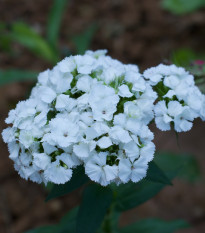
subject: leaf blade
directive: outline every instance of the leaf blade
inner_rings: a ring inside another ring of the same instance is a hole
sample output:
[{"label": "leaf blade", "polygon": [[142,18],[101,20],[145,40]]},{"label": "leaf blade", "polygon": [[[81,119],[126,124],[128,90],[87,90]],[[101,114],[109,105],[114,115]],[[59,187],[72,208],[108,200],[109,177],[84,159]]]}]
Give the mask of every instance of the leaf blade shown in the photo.
[{"label": "leaf blade", "polygon": [[88,181],[88,177],[85,175],[84,168],[81,166],[75,169],[72,177],[70,181],[65,184],[61,185],[54,185],[54,186],[51,191],[48,195],[45,201],[47,201],[46,202],[50,200],[64,195],[69,193],[78,188],[82,185],[86,183]]},{"label": "leaf blade", "polygon": [[163,0],[162,3],[162,7],[167,10],[168,10],[172,13],[180,15],[190,13],[199,9],[205,6],[205,4],[204,0],[194,0],[196,1],[188,0]]},{"label": "leaf blade", "polygon": [[173,233],[177,230],[189,227],[189,225],[186,221],[182,220],[178,220],[166,221],[158,219],[145,219],[141,220],[128,226],[126,226],[120,229],[119,232],[120,233],[136,233],[134,232],[141,233],[151,233],[149,232],[156,233]]},{"label": "leaf blade", "polygon": [[9,69],[7,70],[0,70],[0,85],[4,85],[8,83],[22,81],[35,81],[37,78],[38,73],[34,71],[21,70]]},{"label": "leaf blade", "polygon": [[[121,192],[119,192],[117,197],[116,200],[116,209],[119,211],[125,211],[133,208],[138,206],[142,204],[153,197],[161,191],[166,185],[164,184],[151,182],[144,179],[136,184],[132,183],[124,184],[126,185],[121,185]],[[166,174],[170,180],[171,179],[175,177],[176,173],[177,172],[171,172]]]},{"label": "leaf blade", "polygon": [[90,45],[95,32],[96,32],[97,28],[97,24],[94,23],[84,30],[81,34],[80,34],[72,37],[72,40],[75,45],[77,53],[80,54],[84,54],[84,52],[88,49]]},{"label": "leaf blade", "polygon": [[112,192],[110,188],[106,187],[102,187],[96,184],[92,184],[92,185],[87,186],[85,190],[84,190],[82,202],[80,206],[77,218],[77,233],[95,233],[96,231],[99,227],[101,223],[102,222],[107,210],[111,204],[112,200]]},{"label": "leaf blade", "polygon": [[173,185],[169,178],[166,175],[157,165],[154,161],[152,161],[149,163],[149,167],[146,178],[145,178],[146,180],[160,183],[169,185]]},{"label": "leaf blade", "polygon": [[53,3],[52,7],[49,14],[47,28],[47,38],[50,45],[54,48],[56,48],[57,44],[58,35],[59,35],[60,26],[62,19],[63,14],[66,8],[66,6],[68,2],[68,0],[54,0]]},{"label": "leaf blade", "polygon": [[156,164],[163,168],[164,171],[178,170],[178,175],[177,173],[178,178],[186,180],[190,182],[192,182],[197,181],[201,179],[201,173],[199,165],[197,160],[196,157],[190,154],[180,154],[165,152],[161,152],[156,154],[155,159]]},{"label": "leaf blade", "polygon": [[38,56],[43,58],[50,62],[54,63],[57,62],[58,58],[56,54],[52,48],[50,46],[39,34],[26,24],[24,23],[18,22],[11,25],[11,30],[9,34],[8,32],[8,36],[14,41],[16,41],[30,50],[35,54]]}]

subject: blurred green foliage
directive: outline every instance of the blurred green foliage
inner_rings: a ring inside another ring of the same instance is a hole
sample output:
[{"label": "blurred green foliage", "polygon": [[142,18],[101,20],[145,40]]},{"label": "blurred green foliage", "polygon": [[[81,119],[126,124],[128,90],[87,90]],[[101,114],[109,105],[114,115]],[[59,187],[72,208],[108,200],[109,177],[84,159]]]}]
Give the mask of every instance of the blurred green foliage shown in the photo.
[{"label": "blurred green foliage", "polygon": [[21,70],[16,70],[12,69],[10,70],[0,70],[0,85],[3,85],[9,83],[18,81],[22,81],[31,80],[31,81],[36,80],[37,74],[38,74],[37,72]]},{"label": "blurred green foliage", "polygon": [[173,52],[171,56],[171,60],[175,65],[184,67],[186,68],[190,66],[191,62],[192,62],[196,60],[205,60],[205,54],[201,53],[197,53],[190,49],[186,48],[182,48]]},{"label": "blurred green foliage", "polygon": [[87,49],[88,48],[89,48],[93,37],[97,29],[97,25],[98,24],[94,23],[90,25],[85,31],[78,35],[72,37],[72,41],[74,42],[76,49],[77,54],[83,54]]},{"label": "blurred green foliage", "polygon": [[126,227],[124,227],[118,232],[121,233],[172,233],[180,229],[186,228],[190,226],[189,225],[186,221],[182,220],[164,221],[165,220],[155,219],[144,219],[137,222]]},{"label": "blurred green foliage", "polygon": [[176,154],[168,152],[160,152],[162,153],[157,153],[155,156],[155,161],[157,165],[161,167],[163,171],[171,172],[173,169],[177,171],[178,171],[177,176],[179,178],[185,180],[189,182],[193,182],[200,181],[201,179],[201,174],[200,170],[199,165],[196,159],[193,155],[189,154]]},{"label": "blurred green foliage", "polygon": [[14,23],[10,26],[10,30],[9,30],[6,35],[9,39],[9,41],[16,42],[17,42],[31,51],[36,55],[52,63],[56,63],[58,60],[58,55],[48,43],[48,42],[41,37],[38,33],[29,26],[27,24],[20,22],[16,22],[18,23]]},{"label": "blurred green foliage", "polygon": [[67,214],[57,225],[41,227],[25,233],[39,233],[44,232],[59,233],[67,233],[71,232],[82,233],[105,233],[113,232],[111,233],[147,233],[173,233],[178,230],[189,227],[189,224],[183,220],[178,220],[166,221],[159,219],[143,219],[124,227],[119,227],[119,218],[122,213],[130,209],[135,208],[149,200],[161,191],[166,185],[170,185],[171,181],[169,181],[177,176],[190,182],[194,182],[200,179],[201,175],[198,164],[194,156],[186,154],[158,153],[155,158],[150,164],[147,177],[141,181],[137,183],[130,182],[126,184],[120,184],[118,187],[116,184],[112,184],[107,187],[103,187],[99,185],[82,178],[81,175],[85,173],[83,167],[78,167],[78,171],[71,181],[64,185],[65,187],[57,185],[52,189],[47,198],[49,200],[69,193],[78,188],[79,186],[84,185],[84,189],[82,195],[82,200],[80,206]]},{"label": "blurred green foliage", "polygon": [[203,93],[205,94],[205,53],[197,53],[190,49],[184,48],[183,49],[179,49],[173,52],[171,56],[171,60],[175,65],[184,67],[187,70],[192,74],[194,75],[196,84]]},{"label": "blurred green foliage", "polygon": [[51,189],[49,194],[46,199],[46,201],[48,201],[54,198],[62,196],[78,188],[88,181],[88,177],[85,174],[84,168],[81,166],[79,166],[77,170],[76,168],[73,173],[72,177],[70,181],[63,185],[52,185],[52,189]]},{"label": "blurred green foliage", "polygon": [[191,13],[203,7],[205,7],[205,0],[163,0],[161,3],[162,7],[167,10],[171,12],[172,13],[179,15],[190,13]]},{"label": "blurred green foliage", "polygon": [[[53,65],[57,63],[62,56],[61,50],[59,48],[59,33],[61,25],[62,18],[68,4],[70,0],[54,0],[49,13],[47,23],[46,34],[46,38],[43,38],[39,33],[26,23],[22,22],[15,22],[11,24],[0,22],[0,48],[9,53],[12,53],[12,46],[14,42],[20,44],[25,47],[35,55],[43,59]],[[28,80],[36,80],[38,72],[27,71],[21,70],[0,70],[0,86],[11,82],[23,81]],[[91,43],[93,36],[97,29],[97,24],[92,24],[87,28],[80,34],[72,37],[71,39],[75,46],[77,54],[83,54],[89,47]]]},{"label": "blurred green foliage", "polygon": [[49,14],[47,26],[47,38],[48,42],[53,48],[53,49],[57,50],[57,44],[59,35],[60,27],[64,11],[65,11],[68,0],[55,0],[53,3],[53,5]]}]

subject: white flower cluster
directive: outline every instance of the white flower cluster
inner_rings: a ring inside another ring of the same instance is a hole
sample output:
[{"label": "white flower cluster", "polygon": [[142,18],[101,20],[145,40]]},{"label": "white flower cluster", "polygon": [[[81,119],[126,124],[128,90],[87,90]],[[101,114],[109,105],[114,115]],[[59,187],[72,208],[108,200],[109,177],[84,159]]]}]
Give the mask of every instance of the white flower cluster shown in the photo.
[{"label": "white flower cluster", "polygon": [[202,94],[197,86],[195,86],[194,77],[188,72],[183,68],[172,65],[165,65],[161,64],[156,67],[149,68],[144,72],[144,76],[149,82],[153,86],[154,90],[158,93],[158,98],[159,100],[154,109],[155,115],[155,122],[158,128],[163,131],[170,130],[172,125],[174,127],[175,131],[180,132],[187,131],[191,129],[195,118],[199,117],[203,120],[205,120],[205,95]]},{"label": "white flower cluster", "polygon": [[[146,176],[149,162],[153,159],[155,148],[153,141],[153,134],[148,127],[149,123],[154,119],[154,112],[157,126],[164,131],[170,129],[170,123],[174,123],[176,131],[185,131],[191,128],[191,121],[198,116],[205,120],[205,98],[194,85],[193,77],[181,68],[161,65],[155,68],[151,68],[144,72],[144,77],[140,74],[136,65],[126,65],[105,55],[107,50],[88,51],[83,55],[71,56],[61,61],[51,70],[47,70],[39,74],[37,84],[33,89],[29,99],[18,103],[15,109],[10,111],[6,123],[12,125],[2,132],[3,140],[8,144],[10,157],[14,162],[15,168],[23,178],[38,182],[61,184],[71,180],[73,169],[79,165],[83,165],[86,173],[92,180],[105,186],[113,182],[118,184],[130,181],[137,182]],[[156,100],[160,100],[155,106]]]}]

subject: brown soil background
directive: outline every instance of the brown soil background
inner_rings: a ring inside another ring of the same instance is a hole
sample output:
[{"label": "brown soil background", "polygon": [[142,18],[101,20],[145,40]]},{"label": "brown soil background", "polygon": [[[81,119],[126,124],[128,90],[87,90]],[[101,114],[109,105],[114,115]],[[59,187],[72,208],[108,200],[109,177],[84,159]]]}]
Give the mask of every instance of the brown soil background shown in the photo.
[{"label": "brown soil background", "polygon": [[[169,59],[172,52],[179,48],[187,47],[197,51],[205,51],[205,10],[184,16],[175,16],[161,9],[159,0],[106,0],[102,1],[86,0],[72,0],[66,10],[61,28],[59,46],[61,50],[68,48],[74,52],[74,46],[70,40],[71,36],[80,33],[93,22],[97,22],[99,26],[91,45],[91,49],[107,48],[110,55],[126,63],[134,63],[139,65],[141,70]],[[66,212],[80,201],[80,190],[61,198],[45,203],[46,191],[39,185],[25,181],[18,176],[14,170],[12,162],[8,158],[7,146],[0,140],[0,233],[21,233],[29,229],[45,224],[56,223]],[[157,217],[169,220],[180,218],[188,220],[192,224],[193,228],[180,231],[177,233],[205,233],[205,185],[203,181],[193,184],[178,180],[174,180],[174,186],[166,188],[154,198],[138,208],[124,213],[121,219],[122,226],[143,217]],[[33,1],[23,0],[0,0],[0,21],[10,23],[21,20],[27,23],[44,35],[47,17],[52,1],[48,0],[37,0]],[[197,120],[192,130],[185,134],[180,134],[180,139],[181,150],[177,146],[176,139],[174,133],[163,133],[155,129],[155,141],[158,150],[164,150],[193,153],[198,160],[203,177],[205,176],[205,124]],[[10,55],[1,50],[0,57],[1,68],[20,68],[41,71],[52,66],[38,58],[19,45],[14,45],[15,54]],[[19,83],[4,86],[0,88],[0,131],[5,127],[4,120],[9,110],[14,107],[17,101],[24,99],[30,88],[31,84],[27,83]]]}]

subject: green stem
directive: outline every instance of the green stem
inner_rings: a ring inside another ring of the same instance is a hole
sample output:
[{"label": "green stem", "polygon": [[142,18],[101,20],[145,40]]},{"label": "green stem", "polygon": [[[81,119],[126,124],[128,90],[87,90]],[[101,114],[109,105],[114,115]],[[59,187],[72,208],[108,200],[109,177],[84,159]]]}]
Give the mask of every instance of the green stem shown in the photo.
[{"label": "green stem", "polygon": [[108,210],[103,222],[101,226],[101,230],[97,233],[117,233],[118,225],[119,213],[115,211],[115,206],[114,202],[113,202]]},{"label": "green stem", "polygon": [[108,210],[103,222],[102,227],[102,232],[105,233],[113,233],[113,229],[111,228],[113,228],[112,223],[113,212],[114,208],[113,209],[113,204],[111,204],[110,208]]}]

